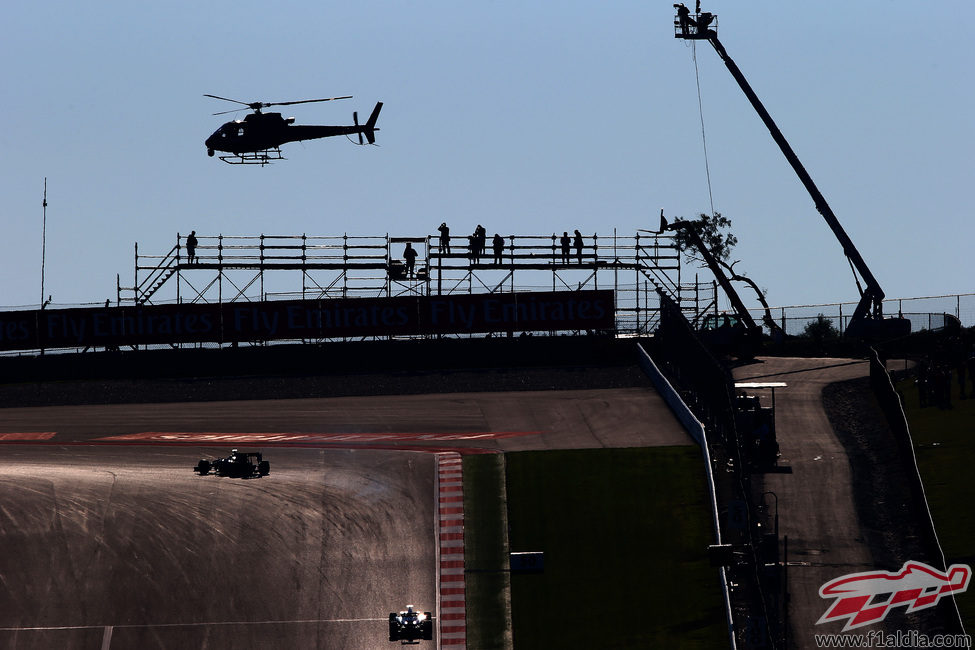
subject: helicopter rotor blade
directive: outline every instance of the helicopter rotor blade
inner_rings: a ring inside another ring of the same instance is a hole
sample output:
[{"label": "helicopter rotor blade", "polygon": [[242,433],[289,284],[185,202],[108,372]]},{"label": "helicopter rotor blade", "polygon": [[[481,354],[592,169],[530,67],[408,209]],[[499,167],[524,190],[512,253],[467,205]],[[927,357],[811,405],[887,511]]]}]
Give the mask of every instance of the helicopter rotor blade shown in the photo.
[{"label": "helicopter rotor blade", "polygon": [[231,102],[241,104],[249,107],[251,103],[233,99],[218,96],[210,94],[204,94],[203,96]]},{"label": "helicopter rotor blade", "polygon": [[[234,103],[240,104],[255,110],[259,109],[263,105],[259,102],[245,102],[238,100],[223,97],[210,94],[204,94],[204,96]],[[231,110],[214,113],[212,115],[221,115],[240,111],[241,109],[233,109]]]},{"label": "helicopter rotor blade", "polygon": [[211,114],[215,116],[231,113],[235,113],[245,109],[241,108],[239,109],[234,109],[215,113]]},{"label": "helicopter rotor blade", "polygon": [[[309,103],[348,99],[352,99],[352,96],[344,96],[328,98],[280,102],[246,102],[234,99],[208,94],[204,94],[205,97],[213,98],[242,105],[258,112],[263,108],[274,106],[280,106]],[[237,112],[243,109],[234,109],[225,111],[213,113],[214,116]]]},{"label": "helicopter rotor blade", "polygon": [[353,96],[341,96],[339,97],[294,101],[278,102],[264,103],[263,107],[276,106],[293,105],[297,104],[321,102],[337,100],[349,99]]}]

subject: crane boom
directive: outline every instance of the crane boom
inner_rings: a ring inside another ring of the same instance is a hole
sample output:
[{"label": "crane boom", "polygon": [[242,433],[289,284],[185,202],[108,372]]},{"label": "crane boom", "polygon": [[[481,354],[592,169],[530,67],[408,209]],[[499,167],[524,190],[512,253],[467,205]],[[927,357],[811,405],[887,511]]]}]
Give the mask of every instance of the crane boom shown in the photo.
[{"label": "crane boom", "polygon": [[[714,14],[698,12],[693,18],[683,5],[675,5],[678,9],[675,25],[675,37],[694,40],[706,40],[710,42],[769,131],[772,137],[812,198],[817,210],[823,217],[841,245],[852,266],[863,280],[865,287],[860,290],[861,298],[847,327],[847,334],[854,336],[864,335],[871,328],[867,321],[880,321],[883,317],[883,301],[885,294],[864,260],[807,171],[738,67],[719,40],[716,29],[710,27]],[[894,319],[897,323],[891,323],[890,333],[902,333],[906,324],[909,333],[909,322],[904,319]]]},{"label": "crane boom", "polygon": [[749,332],[761,332],[761,327],[757,325],[735,289],[721,267],[717,259],[705,243],[696,229],[691,222],[679,220],[672,224],[665,224],[664,230],[684,231],[691,243],[697,250],[728,297],[736,314]]}]

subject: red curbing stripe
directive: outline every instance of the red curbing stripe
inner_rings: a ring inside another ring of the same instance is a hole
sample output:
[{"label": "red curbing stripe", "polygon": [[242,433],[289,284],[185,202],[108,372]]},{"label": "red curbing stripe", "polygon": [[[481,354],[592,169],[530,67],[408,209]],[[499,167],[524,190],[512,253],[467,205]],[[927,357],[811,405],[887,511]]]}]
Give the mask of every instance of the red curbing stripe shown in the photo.
[{"label": "red curbing stripe", "polygon": [[438,570],[440,600],[437,613],[439,620],[441,647],[466,648],[466,615],[464,541],[464,510],[462,458],[458,452],[438,454],[438,506],[440,518],[438,536],[440,566]]},{"label": "red curbing stripe", "polygon": [[447,582],[454,583],[464,583],[466,577],[462,574],[457,574],[455,575],[441,575],[440,581],[442,585]]},{"label": "red curbing stripe", "polygon": [[54,432],[13,432],[11,433],[0,433],[0,440],[5,441],[18,441],[41,440],[50,440],[57,434]]}]

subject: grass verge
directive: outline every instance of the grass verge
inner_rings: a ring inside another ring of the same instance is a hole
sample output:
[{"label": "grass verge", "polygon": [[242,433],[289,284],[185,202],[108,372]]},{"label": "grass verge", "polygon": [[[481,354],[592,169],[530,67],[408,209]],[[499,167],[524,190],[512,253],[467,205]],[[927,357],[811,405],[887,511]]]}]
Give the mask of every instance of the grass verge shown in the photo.
[{"label": "grass verge", "polygon": [[488,650],[502,650],[510,646],[511,636],[508,575],[505,571],[508,565],[505,503],[504,456],[500,454],[466,455],[463,460],[465,526],[466,601],[468,606],[466,635],[467,647]]},{"label": "grass verge", "polygon": [[699,449],[688,447],[521,452],[506,455],[509,534],[511,551],[545,551],[545,568],[542,574],[511,574],[513,640],[517,648],[588,647],[611,648],[658,647],[706,648],[727,647],[727,637],[717,570],[709,566],[706,549],[713,539],[712,524]]},{"label": "grass verge", "polygon": [[[896,387],[903,397],[904,407],[913,439],[920,472],[937,533],[948,564],[960,563],[975,567],[975,509],[971,508],[975,500],[975,483],[970,474],[975,455],[975,399],[960,399],[957,375],[952,380],[952,408],[943,409],[933,406],[921,408],[917,388],[912,380],[900,381]],[[956,598],[966,630],[971,635],[975,629],[975,594],[970,590]]]}]

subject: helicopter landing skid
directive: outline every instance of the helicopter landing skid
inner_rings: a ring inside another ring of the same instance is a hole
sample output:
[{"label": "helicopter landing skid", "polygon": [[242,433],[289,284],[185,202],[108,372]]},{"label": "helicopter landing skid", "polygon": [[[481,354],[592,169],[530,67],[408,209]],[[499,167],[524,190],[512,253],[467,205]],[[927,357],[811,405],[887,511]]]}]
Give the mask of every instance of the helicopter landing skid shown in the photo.
[{"label": "helicopter landing skid", "polygon": [[242,164],[259,165],[263,166],[269,164],[277,160],[287,160],[283,156],[279,148],[273,148],[255,152],[251,152],[221,156],[218,157],[223,161],[229,164]]}]

